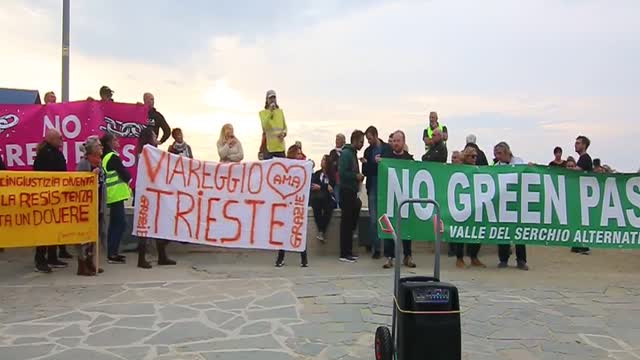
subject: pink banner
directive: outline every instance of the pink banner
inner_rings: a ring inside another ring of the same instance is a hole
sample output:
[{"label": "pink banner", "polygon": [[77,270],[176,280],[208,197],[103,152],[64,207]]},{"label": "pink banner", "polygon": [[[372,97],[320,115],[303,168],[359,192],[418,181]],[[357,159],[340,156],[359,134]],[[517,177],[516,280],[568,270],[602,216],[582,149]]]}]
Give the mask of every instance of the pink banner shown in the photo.
[{"label": "pink banner", "polygon": [[67,160],[68,169],[73,172],[82,156],[80,147],[87,137],[94,135],[100,136],[107,131],[119,137],[121,148],[119,152],[123,162],[135,178],[136,170],[135,163],[136,157],[135,150],[138,136],[147,123],[147,112],[146,107],[142,105],[94,101],[81,101],[75,102],[40,105],[0,105],[0,155],[9,170],[32,170],[34,160],[38,143],[42,141],[47,130],[51,128],[58,129],[64,137],[63,152]]}]

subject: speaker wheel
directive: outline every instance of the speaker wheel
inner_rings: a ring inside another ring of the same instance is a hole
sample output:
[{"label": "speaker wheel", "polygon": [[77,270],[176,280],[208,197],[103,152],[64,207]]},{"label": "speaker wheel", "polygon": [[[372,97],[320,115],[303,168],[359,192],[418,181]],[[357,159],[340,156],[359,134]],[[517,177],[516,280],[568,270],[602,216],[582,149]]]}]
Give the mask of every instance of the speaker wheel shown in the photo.
[{"label": "speaker wheel", "polygon": [[377,328],[375,336],[375,352],[376,360],[393,360],[393,344],[391,334],[388,328],[384,326],[381,326]]}]

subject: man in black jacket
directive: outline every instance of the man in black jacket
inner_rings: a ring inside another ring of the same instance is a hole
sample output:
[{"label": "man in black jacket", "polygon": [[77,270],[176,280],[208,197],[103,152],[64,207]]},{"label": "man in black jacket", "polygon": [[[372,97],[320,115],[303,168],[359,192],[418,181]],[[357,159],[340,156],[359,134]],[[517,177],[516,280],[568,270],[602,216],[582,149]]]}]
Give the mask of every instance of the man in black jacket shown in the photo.
[{"label": "man in black jacket", "polygon": [[467,147],[471,147],[475,149],[477,154],[476,163],[477,166],[487,166],[489,165],[488,160],[485,154],[482,150],[480,150],[476,143],[477,139],[475,135],[471,134],[466,137],[466,141],[467,143],[465,147],[465,150]]},{"label": "man in black jacket", "polygon": [[[405,149],[406,139],[404,132],[400,130],[398,130],[391,135],[391,150],[383,154],[381,157],[402,160],[407,160],[414,161],[413,155],[409,154]],[[386,263],[382,267],[386,269],[393,267],[395,255],[395,245],[393,239],[385,239],[384,244],[384,255],[387,259]],[[416,266],[412,259],[412,244],[410,240],[402,240],[402,244],[404,257],[403,263],[406,267],[415,268]]]},{"label": "man in black jacket", "polygon": [[167,141],[171,135],[171,128],[166,121],[163,115],[154,108],[155,103],[153,94],[149,93],[144,93],[143,98],[144,104],[147,105],[149,110],[148,115],[148,126],[153,127],[154,133],[159,135],[159,131],[161,128],[163,133],[157,145],[161,145]]},{"label": "man in black jacket", "polygon": [[379,259],[381,254],[380,243],[377,230],[377,223],[378,215],[377,211],[378,167],[378,163],[383,153],[390,151],[390,147],[379,138],[378,131],[374,126],[370,126],[365,132],[365,137],[370,145],[365,149],[363,158],[361,158],[363,175],[366,177],[366,188],[368,196],[369,224],[369,234],[371,239],[372,259]]},{"label": "man in black jacket", "polygon": [[430,161],[434,162],[447,163],[448,153],[446,145],[443,140],[442,133],[438,128],[432,131],[431,145],[427,151],[422,158],[422,161]]},{"label": "man in black jacket", "polygon": [[[46,134],[44,142],[40,144],[37,154],[34,161],[33,169],[36,171],[67,171],[67,163],[64,155],[60,150],[63,141],[61,133],[55,129],[49,129]],[[51,267],[57,268],[66,267],[67,263],[59,261],[57,254],[57,246],[40,246],[36,248],[35,261],[37,272],[51,273]]]}]

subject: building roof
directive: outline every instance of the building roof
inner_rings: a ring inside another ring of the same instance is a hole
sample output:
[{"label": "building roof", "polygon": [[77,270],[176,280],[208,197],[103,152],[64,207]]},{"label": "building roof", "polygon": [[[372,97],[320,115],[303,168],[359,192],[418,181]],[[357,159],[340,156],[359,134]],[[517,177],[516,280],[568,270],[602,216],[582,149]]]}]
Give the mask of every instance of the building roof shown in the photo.
[{"label": "building roof", "polygon": [[0,88],[0,104],[41,104],[40,94],[38,90],[17,89],[5,88]]}]

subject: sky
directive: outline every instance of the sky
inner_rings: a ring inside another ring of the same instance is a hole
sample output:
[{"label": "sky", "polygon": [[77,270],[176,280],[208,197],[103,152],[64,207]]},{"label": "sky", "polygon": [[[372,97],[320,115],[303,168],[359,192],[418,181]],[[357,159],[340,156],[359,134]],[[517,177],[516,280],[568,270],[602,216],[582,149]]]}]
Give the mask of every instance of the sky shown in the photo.
[{"label": "sky", "polygon": [[[637,112],[640,97],[640,2],[633,0],[530,0],[383,1],[345,0],[258,0],[176,1],[163,0],[107,1],[71,0],[70,99],[98,98],[98,89],[104,84],[114,89],[116,102],[139,102],[144,92],[153,92],[157,106],[172,127],[181,127],[197,158],[218,161],[215,143],[223,124],[232,123],[243,145],[246,160],[256,160],[261,130],[258,117],[267,90],[275,89],[289,125],[288,145],[299,139],[307,156],[317,161],[334,146],[335,135],[375,125],[384,141],[393,130],[405,130],[410,151],[419,159],[423,153],[422,135],[430,111],[437,111],[442,124],[449,128],[448,152],[463,149],[467,134],[476,134],[480,148],[490,155],[495,143],[507,140],[514,154],[528,161],[547,164],[553,157],[553,147],[562,146],[566,155],[573,155],[573,143],[577,135],[586,135],[593,141],[589,153],[620,171],[637,172],[640,131]],[[3,0],[0,6],[2,53],[0,57],[0,87],[54,90],[60,99],[62,0]]]}]

